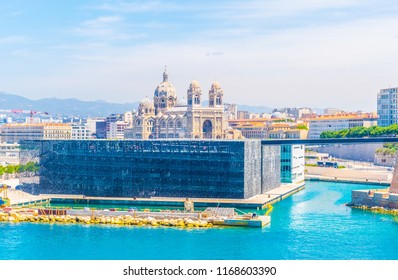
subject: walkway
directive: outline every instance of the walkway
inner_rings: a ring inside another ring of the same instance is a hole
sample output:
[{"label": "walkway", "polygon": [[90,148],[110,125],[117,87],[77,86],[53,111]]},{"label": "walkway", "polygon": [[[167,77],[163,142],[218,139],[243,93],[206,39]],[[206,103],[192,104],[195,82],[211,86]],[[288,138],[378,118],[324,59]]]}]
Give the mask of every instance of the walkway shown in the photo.
[{"label": "walkway", "polygon": [[[304,188],[304,182],[294,184],[284,184],[280,187],[274,189],[265,193],[266,194],[257,195],[247,199],[229,199],[207,198],[191,198],[195,205],[199,207],[203,206],[204,207],[214,206],[227,207],[254,208],[264,208],[271,204],[276,202]],[[184,197],[162,197],[140,198],[107,197],[93,197],[78,195],[68,195],[46,194],[41,197],[60,200],[67,202],[66,200],[75,200],[94,201],[106,204],[120,204],[143,205],[147,204],[156,205],[166,204],[171,205],[180,205],[187,199]]]},{"label": "walkway", "polygon": [[48,197],[41,195],[32,195],[28,193],[18,190],[13,189],[9,189],[8,192],[8,197],[10,200],[10,204],[11,206],[20,205],[29,205],[47,201],[48,202],[49,201]]}]

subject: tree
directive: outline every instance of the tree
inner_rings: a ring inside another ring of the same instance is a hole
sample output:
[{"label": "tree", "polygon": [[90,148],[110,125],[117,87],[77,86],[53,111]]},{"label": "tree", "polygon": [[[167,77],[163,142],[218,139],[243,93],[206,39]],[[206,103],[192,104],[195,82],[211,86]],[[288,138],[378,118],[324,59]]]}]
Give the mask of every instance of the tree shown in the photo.
[{"label": "tree", "polygon": [[359,126],[348,129],[346,129],[335,131],[325,131],[321,133],[320,138],[353,138],[370,137],[393,136],[398,136],[398,124],[394,124],[387,127],[374,126],[366,128],[366,127]]},{"label": "tree", "polygon": [[16,166],[12,165],[8,165],[7,167],[6,165],[6,169],[5,172],[9,174],[14,174],[16,171]]},{"label": "tree", "polygon": [[308,130],[308,127],[307,126],[303,124],[299,124],[297,127],[297,129],[306,130]]},{"label": "tree", "polygon": [[25,170],[29,172],[37,172],[39,169],[39,165],[33,162],[28,162],[25,166]]},{"label": "tree", "polygon": [[25,172],[25,165],[16,165],[16,171],[17,173],[21,173]]}]

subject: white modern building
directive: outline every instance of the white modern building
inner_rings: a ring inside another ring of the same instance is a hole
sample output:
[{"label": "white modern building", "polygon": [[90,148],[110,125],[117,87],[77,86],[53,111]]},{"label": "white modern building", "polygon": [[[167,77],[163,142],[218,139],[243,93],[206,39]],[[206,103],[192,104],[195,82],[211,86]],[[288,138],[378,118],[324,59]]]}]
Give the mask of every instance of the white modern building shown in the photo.
[{"label": "white modern building", "polygon": [[72,124],[72,135],[71,139],[74,140],[83,140],[92,139],[92,133],[90,129],[84,124]]},{"label": "white modern building", "polygon": [[305,157],[305,145],[281,145],[281,183],[295,183],[304,181]]},{"label": "white modern building", "polygon": [[379,117],[378,122],[378,126],[388,126],[392,124],[398,124],[398,97],[397,99],[398,91],[398,87],[393,88],[381,89],[377,96],[377,113]]},{"label": "white modern building", "polygon": [[18,165],[20,162],[20,145],[16,143],[0,143],[0,165],[9,165],[7,164]]},{"label": "white modern building", "polygon": [[359,126],[368,127],[377,125],[377,115],[371,113],[365,114],[349,114],[340,114],[319,116],[319,117],[309,120],[309,129],[308,138],[313,139],[320,138],[321,133],[325,131],[336,131],[344,129],[348,129]]},{"label": "white modern building", "polygon": [[[97,117],[90,117],[92,118],[87,118],[86,123],[87,128],[91,133],[92,138],[104,138],[107,136],[105,135],[99,135],[106,133],[106,120],[105,118]],[[101,129],[102,126],[102,131],[100,131]]]},{"label": "white modern building", "polygon": [[109,130],[107,130],[107,134],[106,138],[109,139],[114,139],[121,140],[125,139],[124,131],[125,131],[129,124],[123,121],[117,121],[115,122],[109,122],[108,125]]}]

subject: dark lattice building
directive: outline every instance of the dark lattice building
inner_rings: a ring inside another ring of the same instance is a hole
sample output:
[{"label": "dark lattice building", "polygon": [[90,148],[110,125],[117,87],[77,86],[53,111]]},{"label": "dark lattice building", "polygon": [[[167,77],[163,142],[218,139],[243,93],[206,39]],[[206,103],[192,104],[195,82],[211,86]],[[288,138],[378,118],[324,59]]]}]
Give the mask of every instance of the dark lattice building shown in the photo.
[{"label": "dark lattice building", "polygon": [[175,140],[122,140],[118,141],[104,140],[81,140],[27,141],[22,143],[23,153],[27,156],[38,159],[40,164],[40,179],[36,185],[32,184],[31,192],[38,193],[77,194],[91,196],[122,197],[194,197],[217,198],[248,198],[280,186],[280,146],[261,146],[260,140]]}]

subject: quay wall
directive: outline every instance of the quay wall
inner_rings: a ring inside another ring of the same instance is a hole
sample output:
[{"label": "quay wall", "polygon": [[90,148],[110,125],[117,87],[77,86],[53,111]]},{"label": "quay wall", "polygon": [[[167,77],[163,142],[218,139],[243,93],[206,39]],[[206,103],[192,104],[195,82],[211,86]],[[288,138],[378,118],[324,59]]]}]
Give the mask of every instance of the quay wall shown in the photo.
[{"label": "quay wall", "polygon": [[362,180],[386,182],[387,181],[391,182],[392,176],[392,172],[385,172],[375,171],[370,168],[368,170],[362,169],[364,170],[359,170],[348,168],[343,168],[343,169],[323,167],[309,166],[305,166],[307,176],[308,175],[315,176],[319,176],[332,178],[352,180]]},{"label": "quay wall", "polygon": [[398,194],[393,194],[386,191],[364,190],[353,190],[351,196],[351,204],[358,206],[367,206],[372,207],[374,206],[394,209],[398,209]]},{"label": "quay wall", "polygon": [[309,147],[313,150],[322,153],[327,153],[334,157],[344,159],[359,161],[372,162],[374,161],[375,153],[376,149],[383,147],[383,143],[367,143],[365,144],[348,144],[328,145],[313,147]]}]

